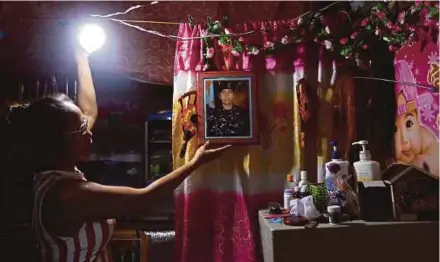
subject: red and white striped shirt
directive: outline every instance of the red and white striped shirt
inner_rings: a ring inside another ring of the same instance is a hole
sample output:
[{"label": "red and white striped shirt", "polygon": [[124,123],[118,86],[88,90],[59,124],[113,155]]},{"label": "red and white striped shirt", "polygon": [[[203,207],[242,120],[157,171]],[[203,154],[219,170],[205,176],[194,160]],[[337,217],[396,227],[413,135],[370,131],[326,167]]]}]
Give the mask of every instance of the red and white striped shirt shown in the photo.
[{"label": "red and white striped shirt", "polygon": [[71,237],[64,237],[51,235],[46,230],[42,222],[41,215],[42,205],[45,195],[53,184],[61,179],[73,179],[86,180],[82,173],[67,172],[61,171],[45,171],[34,176],[34,195],[33,218],[33,224],[38,240],[43,262],[110,262],[111,258],[108,254],[106,247],[112,237],[114,229],[114,220],[109,220],[90,222],[85,222],[79,230],[77,234]]}]

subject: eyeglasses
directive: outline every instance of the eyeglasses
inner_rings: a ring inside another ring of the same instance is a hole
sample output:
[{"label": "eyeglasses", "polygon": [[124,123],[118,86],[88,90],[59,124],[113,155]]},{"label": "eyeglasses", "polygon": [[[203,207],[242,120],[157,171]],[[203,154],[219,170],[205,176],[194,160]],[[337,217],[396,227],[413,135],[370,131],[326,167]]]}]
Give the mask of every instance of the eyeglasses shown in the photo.
[{"label": "eyeglasses", "polygon": [[81,124],[79,129],[74,131],[72,131],[65,133],[65,135],[69,135],[79,133],[82,135],[83,135],[87,134],[88,130],[88,120],[87,118],[83,118],[81,121]]}]

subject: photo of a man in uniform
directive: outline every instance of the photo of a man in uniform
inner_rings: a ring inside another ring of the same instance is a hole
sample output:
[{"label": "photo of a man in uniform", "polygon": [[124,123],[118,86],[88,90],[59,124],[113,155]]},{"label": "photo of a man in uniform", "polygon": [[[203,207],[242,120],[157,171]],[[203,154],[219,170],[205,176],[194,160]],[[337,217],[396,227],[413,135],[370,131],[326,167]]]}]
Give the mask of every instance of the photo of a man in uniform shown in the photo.
[{"label": "photo of a man in uniform", "polygon": [[[214,97],[215,101],[215,107],[211,107],[207,103],[206,108],[206,133],[207,137],[246,137],[250,136],[250,116],[249,109],[236,104],[236,96],[238,81],[217,81],[217,85],[214,85],[216,97]],[[247,94],[248,96],[249,89],[247,89]]]}]

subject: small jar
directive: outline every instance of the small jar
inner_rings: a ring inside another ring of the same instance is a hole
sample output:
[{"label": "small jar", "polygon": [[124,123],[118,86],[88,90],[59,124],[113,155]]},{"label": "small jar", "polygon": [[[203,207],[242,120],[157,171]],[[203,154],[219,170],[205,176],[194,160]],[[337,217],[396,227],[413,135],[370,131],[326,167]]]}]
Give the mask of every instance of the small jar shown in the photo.
[{"label": "small jar", "polygon": [[329,215],[329,223],[332,224],[340,224],[342,221],[341,207],[337,205],[332,205],[327,207],[327,211]]}]

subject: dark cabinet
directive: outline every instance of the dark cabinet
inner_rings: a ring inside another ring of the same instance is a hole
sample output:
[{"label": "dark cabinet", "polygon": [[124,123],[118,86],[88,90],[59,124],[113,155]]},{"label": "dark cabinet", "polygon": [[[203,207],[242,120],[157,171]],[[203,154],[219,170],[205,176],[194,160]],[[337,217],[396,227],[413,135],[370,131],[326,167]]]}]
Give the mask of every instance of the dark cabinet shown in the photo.
[{"label": "dark cabinet", "polygon": [[156,114],[148,116],[145,125],[145,160],[146,180],[151,182],[171,172],[172,170],[172,115],[171,111],[162,111]]}]

